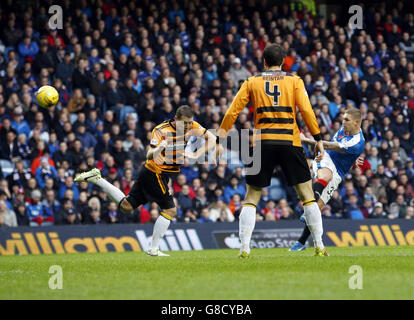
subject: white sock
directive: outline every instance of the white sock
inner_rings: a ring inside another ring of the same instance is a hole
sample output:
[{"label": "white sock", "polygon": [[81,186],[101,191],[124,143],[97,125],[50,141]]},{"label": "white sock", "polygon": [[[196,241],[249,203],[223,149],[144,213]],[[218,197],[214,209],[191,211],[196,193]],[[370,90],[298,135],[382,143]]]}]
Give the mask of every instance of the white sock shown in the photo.
[{"label": "white sock", "polygon": [[321,212],[317,203],[312,203],[312,204],[304,206],[304,213],[306,218],[306,222],[312,235],[314,242],[314,246],[319,248],[324,250],[324,246],[322,240],[323,229]]},{"label": "white sock", "polygon": [[118,205],[123,198],[125,198],[125,194],[119,189],[110,183],[106,180],[102,178],[98,178],[94,183],[100,187],[108,196],[108,197]]},{"label": "white sock", "polygon": [[158,249],[160,240],[161,240],[168,229],[169,226],[171,221],[163,216],[161,214],[157,219],[154,226],[152,238],[151,247],[152,250]]},{"label": "white sock", "polygon": [[255,207],[244,205],[239,217],[239,234],[241,245],[240,252],[245,251],[250,254],[250,242],[253,230],[254,230],[256,219],[256,209]]}]

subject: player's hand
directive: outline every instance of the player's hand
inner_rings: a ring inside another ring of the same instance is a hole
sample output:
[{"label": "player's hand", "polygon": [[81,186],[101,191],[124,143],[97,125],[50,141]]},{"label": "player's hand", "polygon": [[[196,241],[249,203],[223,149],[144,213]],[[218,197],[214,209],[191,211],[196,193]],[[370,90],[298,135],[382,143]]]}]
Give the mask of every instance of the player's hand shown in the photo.
[{"label": "player's hand", "polygon": [[320,162],[322,159],[324,155],[325,151],[324,152],[323,141],[321,140],[317,142],[316,141],[315,148],[315,155],[316,153],[315,160],[318,162]]},{"label": "player's hand", "polygon": [[362,166],[364,162],[364,158],[362,157],[358,157],[358,158],[355,163],[356,168],[357,167],[361,167]]}]

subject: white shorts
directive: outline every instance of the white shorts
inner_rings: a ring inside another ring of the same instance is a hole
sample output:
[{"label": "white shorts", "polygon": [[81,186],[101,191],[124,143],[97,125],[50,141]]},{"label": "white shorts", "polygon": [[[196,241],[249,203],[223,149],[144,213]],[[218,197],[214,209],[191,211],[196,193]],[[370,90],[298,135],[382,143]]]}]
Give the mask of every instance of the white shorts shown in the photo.
[{"label": "white shorts", "polygon": [[318,169],[325,168],[329,168],[332,172],[332,179],[324,189],[322,193],[321,198],[325,205],[328,203],[331,198],[333,194],[337,189],[342,180],[341,176],[339,175],[335,166],[335,165],[327,152],[326,153],[325,151],[324,156],[320,162],[318,163],[314,160],[312,163],[312,169],[314,173],[316,178],[318,178]]}]

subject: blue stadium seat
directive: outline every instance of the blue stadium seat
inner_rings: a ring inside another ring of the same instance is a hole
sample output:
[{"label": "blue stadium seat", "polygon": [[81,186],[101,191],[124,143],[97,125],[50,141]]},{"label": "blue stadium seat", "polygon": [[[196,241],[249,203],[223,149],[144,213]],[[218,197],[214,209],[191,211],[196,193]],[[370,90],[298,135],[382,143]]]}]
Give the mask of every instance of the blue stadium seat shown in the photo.
[{"label": "blue stadium seat", "polygon": [[275,200],[273,201],[278,201],[283,198],[286,198],[286,193],[279,179],[275,177],[274,176],[271,180],[271,184],[269,188],[269,195],[270,199]]},{"label": "blue stadium seat", "polygon": [[136,119],[138,120],[138,115],[135,109],[131,106],[123,106],[120,110],[120,119],[121,123],[124,123],[127,115],[130,114],[135,114]]},{"label": "blue stadium seat", "polygon": [[0,167],[2,171],[4,177],[6,177],[10,175],[13,171],[15,166],[14,163],[13,163],[9,161],[4,159],[0,159]]},{"label": "blue stadium seat", "polygon": [[222,155],[227,161],[228,165],[228,169],[232,172],[238,167],[244,167],[244,165],[242,161],[240,159],[239,153],[233,150],[229,150],[229,149]]}]

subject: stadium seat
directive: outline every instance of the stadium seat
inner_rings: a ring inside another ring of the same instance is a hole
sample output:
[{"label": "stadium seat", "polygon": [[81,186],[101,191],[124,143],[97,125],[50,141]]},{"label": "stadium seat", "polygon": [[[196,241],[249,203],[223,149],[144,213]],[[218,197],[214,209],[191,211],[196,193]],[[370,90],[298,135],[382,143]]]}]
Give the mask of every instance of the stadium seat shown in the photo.
[{"label": "stadium seat", "polygon": [[224,156],[227,161],[228,165],[228,169],[232,171],[233,172],[238,167],[244,167],[243,161],[242,163],[241,161],[238,152],[231,150],[227,150],[223,156]]},{"label": "stadium seat", "polygon": [[286,193],[284,189],[281,184],[280,180],[278,178],[274,177],[271,180],[271,184],[269,188],[269,195],[270,199],[275,200],[273,201],[278,201],[283,198],[286,198]]},{"label": "stadium seat", "polygon": [[134,114],[136,119],[137,120],[138,120],[138,116],[135,109],[131,106],[125,106],[120,109],[120,122],[123,123],[124,123],[127,115],[130,114]]},{"label": "stadium seat", "polygon": [[9,161],[4,159],[0,159],[0,167],[2,171],[4,177],[6,177],[10,175],[13,171],[15,166],[13,165],[15,164]]}]

